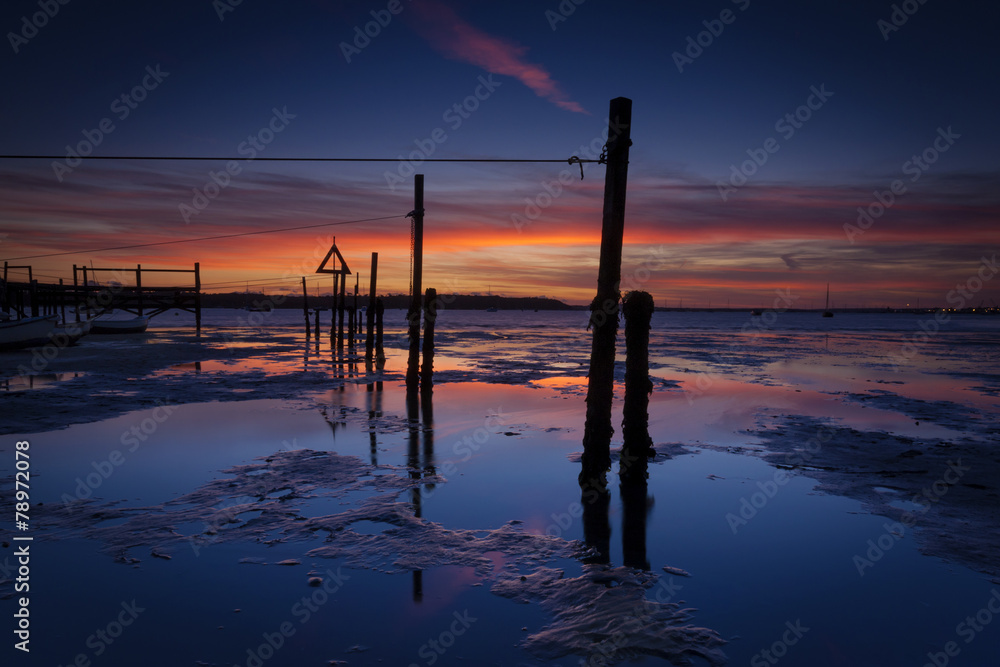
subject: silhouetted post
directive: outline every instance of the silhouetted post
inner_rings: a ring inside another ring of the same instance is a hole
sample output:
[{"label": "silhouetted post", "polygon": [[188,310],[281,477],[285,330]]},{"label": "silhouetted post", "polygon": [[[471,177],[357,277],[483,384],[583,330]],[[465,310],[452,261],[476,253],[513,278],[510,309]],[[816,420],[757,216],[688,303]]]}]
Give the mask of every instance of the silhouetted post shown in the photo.
[{"label": "silhouetted post", "polygon": [[591,305],[590,325],[593,329],[592,349],[589,372],[582,475],[603,474],[610,466],[610,440],[614,431],[611,421],[613,394],[615,351],[619,309],[622,251],[629,151],[630,144],[631,100],[624,98],[615,98],[610,102],[609,131],[606,147],[607,163],[600,258],[597,293]]},{"label": "silhouetted post", "polygon": [[418,382],[420,345],[420,325],[422,282],[422,251],[424,187],[424,174],[415,174],[414,210],[410,214],[413,218],[413,260],[411,301],[407,316],[408,326],[409,352],[406,379],[406,385],[408,390],[416,388]]},{"label": "silhouetted post", "polygon": [[356,279],[356,283],[354,289],[353,304],[349,311],[349,321],[348,328],[349,332],[348,339],[348,348],[353,351],[355,349],[356,319],[358,292],[358,287],[359,275],[355,273]]},{"label": "silhouetted post", "polygon": [[142,284],[141,277],[141,265],[137,263],[136,276],[137,307],[137,314],[142,317],[143,311]]},{"label": "silhouetted post", "polygon": [[438,305],[436,289],[428,288],[425,295],[424,308],[423,362],[420,375],[421,392],[427,394],[432,393],[433,381],[434,331]]},{"label": "silhouetted post", "polygon": [[649,356],[648,352],[650,324],[655,305],[650,294],[643,291],[631,291],[623,297],[623,308],[625,319],[626,357],[625,380],[625,391],[622,426],[623,442],[619,469],[622,480],[632,477],[646,479],[646,459],[653,454],[652,443],[648,430],[648,406],[652,385],[649,376]]},{"label": "silhouetted post", "polygon": [[610,542],[611,530],[609,519],[610,494],[605,485],[595,480],[587,482],[581,481],[581,504],[583,508],[583,531],[585,544],[595,550],[596,554],[586,558],[584,562],[602,564],[610,562]]},{"label": "silhouetted post", "polygon": [[[303,306],[303,312],[305,323],[306,338],[310,338],[310,325],[307,290],[306,280],[305,276],[302,276]],[[316,334],[318,337],[319,331],[317,327]]]},{"label": "silhouetted post", "polygon": [[[66,325],[65,299],[65,293],[60,289],[60,299],[61,319],[62,323]],[[60,287],[62,287],[64,283],[62,278],[60,278],[59,283]]]},{"label": "silhouetted post", "polygon": [[383,342],[383,323],[384,305],[381,298],[376,298],[376,337],[375,342],[376,364],[379,369],[385,364],[385,358]]},{"label": "silhouetted post", "polygon": [[201,288],[200,267],[200,263],[196,262],[194,265],[195,283],[195,305],[196,327],[196,334],[200,336],[201,330]]},{"label": "silhouetted post", "polygon": [[338,313],[337,344],[338,350],[342,350],[344,346],[344,330],[345,322],[344,320],[346,304],[346,274],[341,274],[338,305]]},{"label": "silhouetted post", "polygon": [[367,325],[366,338],[366,348],[365,357],[367,364],[372,362],[374,351],[374,329],[375,305],[377,282],[377,275],[378,253],[372,252],[371,265],[371,272],[369,294],[368,306],[366,314]]}]

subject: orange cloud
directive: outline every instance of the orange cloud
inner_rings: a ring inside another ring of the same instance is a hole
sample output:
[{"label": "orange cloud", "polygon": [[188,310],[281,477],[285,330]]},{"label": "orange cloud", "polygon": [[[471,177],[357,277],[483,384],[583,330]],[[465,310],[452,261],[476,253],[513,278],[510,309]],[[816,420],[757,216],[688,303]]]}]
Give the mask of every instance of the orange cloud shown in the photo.
[{"label": "orange cloud", "polygon": [[579,113],[589,113],[578,103],[572,100],[551,77],[544,67],[525,61],[526,47],[485,33],[462,19],[449,6],[434,0],[423,0],[417,6],[418,30],[431,46],[450,58],[478,66],[490,72],[518,79],[538,96],[548,100],[566,110]]}]

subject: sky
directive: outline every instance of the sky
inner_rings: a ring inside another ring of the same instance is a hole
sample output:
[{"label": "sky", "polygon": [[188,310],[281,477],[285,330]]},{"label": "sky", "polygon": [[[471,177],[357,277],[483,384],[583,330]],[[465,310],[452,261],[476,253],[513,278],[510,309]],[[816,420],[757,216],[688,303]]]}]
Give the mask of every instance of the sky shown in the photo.
[{"label": "sky", "polygon": [[[621,288],[649,290],[658,306],[771,307],[779,291],[797,307],[821,307],[829,283],[833,306],[945,306],[949,291],[964,288],[970,305],[1000,303],[1000,280],[987,279],[1000,242],[1000,131],[996,125],[999,5],[964,1],[806,3],[753,0],[652,2],[595,0],[476,2],[469,0],[202,0],[152,4],[7,0],[0,11],[1,155],[61,155],[60,159],[0,159],[0,260],[31,267],[43,280],[72,279],[72,266],[188,268],[199,261],[206,291],[297,291],[303,274],[317,290],[330,284],[314,272],[334,239],[366,292],[371,252],[379,252],[379,293],[408,291],[413,173],[425,174],[424,286],[448,292],[556,297],[575,304],[589,303],[596,291],[605,167],[547,163],[430,163],[421,158],[566,159],[600,154],[612,97],[628,97],[633,105]],[[94,155],[220,157],[217,161],[78,160],[81,152]],[[315,225],[311,229],[116,250],[107,248]],[[261,158],[389,158],[392,162],[265,162]]]}]

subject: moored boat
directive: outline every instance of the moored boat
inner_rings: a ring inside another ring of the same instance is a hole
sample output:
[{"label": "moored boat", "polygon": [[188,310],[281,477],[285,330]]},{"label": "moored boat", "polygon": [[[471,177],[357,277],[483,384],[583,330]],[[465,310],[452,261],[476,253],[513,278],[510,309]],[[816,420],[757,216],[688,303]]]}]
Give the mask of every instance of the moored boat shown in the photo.
[{"label": "moored boat", "polygon": [[58,318],[57,314],[48,316],[34,317],[0,322],[0,349],[7,350],[38,346],[49,342],[49,336],[55,328]]},{"label": "moored boat", "polygon": [[110,319],[105,320],[97,319],[93,320],[90,332],[96,334],[114,334],[141,333],[146,331],[149,321],[149,316],[139,316],[131,319],[114,320]]}]

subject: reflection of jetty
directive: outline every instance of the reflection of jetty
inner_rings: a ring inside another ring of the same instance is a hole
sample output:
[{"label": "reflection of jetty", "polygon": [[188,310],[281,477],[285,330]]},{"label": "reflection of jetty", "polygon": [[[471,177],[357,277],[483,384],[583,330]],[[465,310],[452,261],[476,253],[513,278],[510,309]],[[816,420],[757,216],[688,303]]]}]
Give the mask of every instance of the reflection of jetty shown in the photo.
[{"label": "reflection of jetty", "polygon": [[[138,265],[134,268],[94,268],[73,265],[73,284],[65,284],[61,278],[58,283],[42,283],[34,279],[31,266],[12,266],[5,262],[2,281],[0,285],[0,306],[5,314],[13,312],[20,318],[57,314],[65,321],[67,307],[73,310],[76,321],[80,321],[82,315],[119,309],[140,316],[152,317],[170,309],[180,309],[194,314],[198,333],[201,326],[201,284],[199,263],[195,263],[193,269],[145,269]],[[147,286],[143,286],[143,278],[151,274],[193,274],[193,285],[181,286]],[[11,270],[27,271],[28,281],[24,282],[9,280]]]}]

